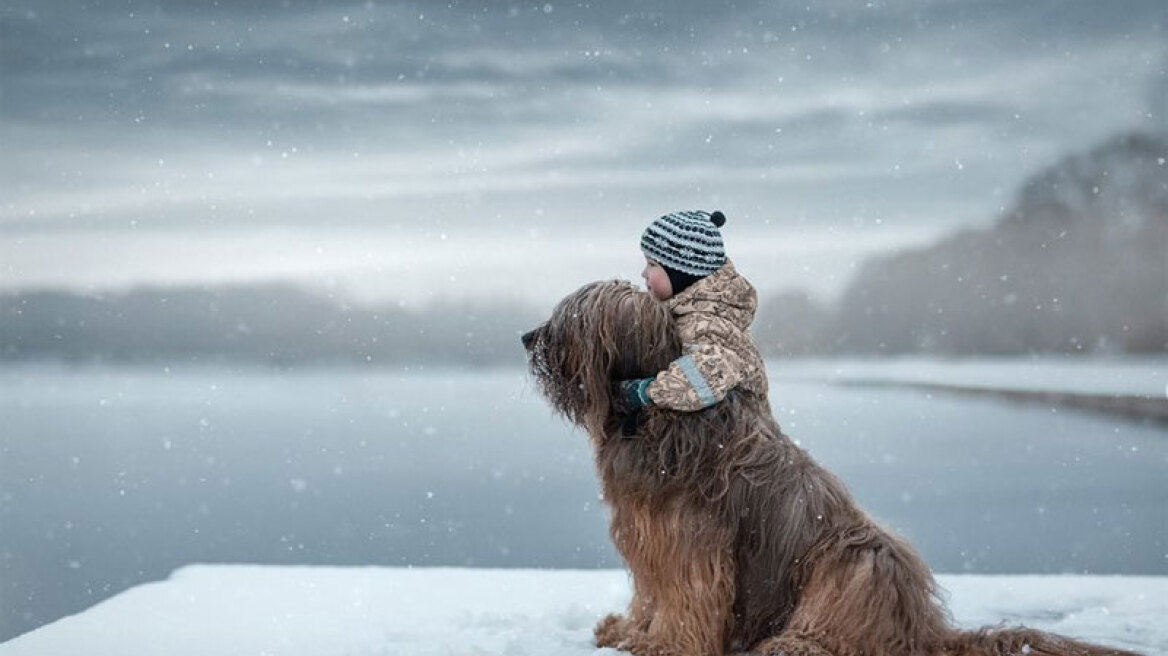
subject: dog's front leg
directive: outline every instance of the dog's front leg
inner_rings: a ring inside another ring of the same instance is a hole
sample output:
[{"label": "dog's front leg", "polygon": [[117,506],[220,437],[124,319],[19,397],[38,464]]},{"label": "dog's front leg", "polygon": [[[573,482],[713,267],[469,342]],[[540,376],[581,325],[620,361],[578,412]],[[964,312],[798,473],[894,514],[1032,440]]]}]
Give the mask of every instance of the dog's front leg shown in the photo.
[{"label": "dog's front leg", "polygon": [[634,593],[629,605],[627,615],[609,614],[600,620],[594,630],[597,647],[617,647],[639,634],[644,634],[649,628],[654,612],[654,605],[650,597],[640,592],[641,588],[634,579]]},{"label": "dog's front leg", "polygon": [[731,622],[734,587],[732,563],[728,550],[700,548],[682,548],[673,561],[670,570],[655,581],[653,602],[637,627],[632,621],[624,627],[632,629],[616,646],[639,656],[722,656]]}]

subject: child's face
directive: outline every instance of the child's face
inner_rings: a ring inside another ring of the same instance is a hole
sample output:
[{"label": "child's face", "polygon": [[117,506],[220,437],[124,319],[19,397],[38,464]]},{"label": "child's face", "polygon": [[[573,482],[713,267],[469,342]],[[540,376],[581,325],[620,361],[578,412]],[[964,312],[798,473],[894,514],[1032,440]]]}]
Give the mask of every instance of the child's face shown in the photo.
[{"label": "child's face", "polygon": [[671,283],[667,274],[660,264],[646,257],[646,265],[641,275],[645,281],[649,293],[658,301],[663,301],[671,297],[673,294]]}]

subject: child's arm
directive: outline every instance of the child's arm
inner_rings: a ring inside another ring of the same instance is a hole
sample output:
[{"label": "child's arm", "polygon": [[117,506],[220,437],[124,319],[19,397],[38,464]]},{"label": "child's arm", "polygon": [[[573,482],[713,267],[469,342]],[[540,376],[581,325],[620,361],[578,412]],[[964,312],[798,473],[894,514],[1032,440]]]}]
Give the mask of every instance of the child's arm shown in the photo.
[{"label": "child's arm", "polygon": [[694,412],[716,404],[744,378],[746,366],[739,355],[732,350],[714,342],[689,345],[686,354],[671,363],[669,368],[652,378],[624,382],[622,386],[631,404],[636,407],[650,404],[682,412]]}]

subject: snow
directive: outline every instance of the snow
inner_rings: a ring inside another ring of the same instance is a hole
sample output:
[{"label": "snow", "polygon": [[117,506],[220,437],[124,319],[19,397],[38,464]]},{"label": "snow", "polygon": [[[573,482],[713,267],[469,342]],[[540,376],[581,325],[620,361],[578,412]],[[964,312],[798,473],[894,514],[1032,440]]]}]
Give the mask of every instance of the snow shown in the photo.
[{"label": "snow", "polygon": [[[137,586],[80,614],[60,620],[0,645],[0,656],[84,655],[251,656],[527,655],[538,654],[613,656],[619,652],[594,648],[591,627],[604,614],[622,609],[630,593],[625,572],[617,570],[522,570],[294,567],[290,566],[198,565],[182,568],[165,581]],[[968,627],[1001,623],[1018,623],[1143,652],[1151,656],[1168,656],[1168,577],[940,575],[957,624]]]},{"label": "snow", "polygon": [[1031,358],[998,358],[944,359],[933,357],[907,357],[872,359],[816,359],[770,360],[767,365],[773,382],[780,384],[785,381],[808,381],[842,383],[871,382],[920,383],[1005,390],[1036,391],[1162,397],[1168,395],[1168,358],[1157,356],[1137,358],[1095,358],[1046,356]]}]

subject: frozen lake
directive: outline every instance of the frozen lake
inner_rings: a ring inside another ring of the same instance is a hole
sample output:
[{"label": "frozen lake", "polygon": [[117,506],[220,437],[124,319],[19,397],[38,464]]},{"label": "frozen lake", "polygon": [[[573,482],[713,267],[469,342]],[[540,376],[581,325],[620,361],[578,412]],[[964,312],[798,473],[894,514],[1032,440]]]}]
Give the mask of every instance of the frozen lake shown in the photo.
[{"label": "frozen lake", "polygon": [[[610,544],[585,437],[553,416],[520,369],[463,371],[317,370],[291,373],[223,368],[174,370],[21,366],[0,369],[0,640],[84,608],[140,582],[159,579],[189,563],[256,563],[345,565],[606,568],[620,566]],[[772,400],[785,431],[846,481],[862,506],[912,541],[938,572],[1168,574],[1168,432],[1162,427],[1075,412],[906,390],[838,387],[803,376],[798,381],[775,376]],[[776,362],[771,373],[793,371]]]}]

